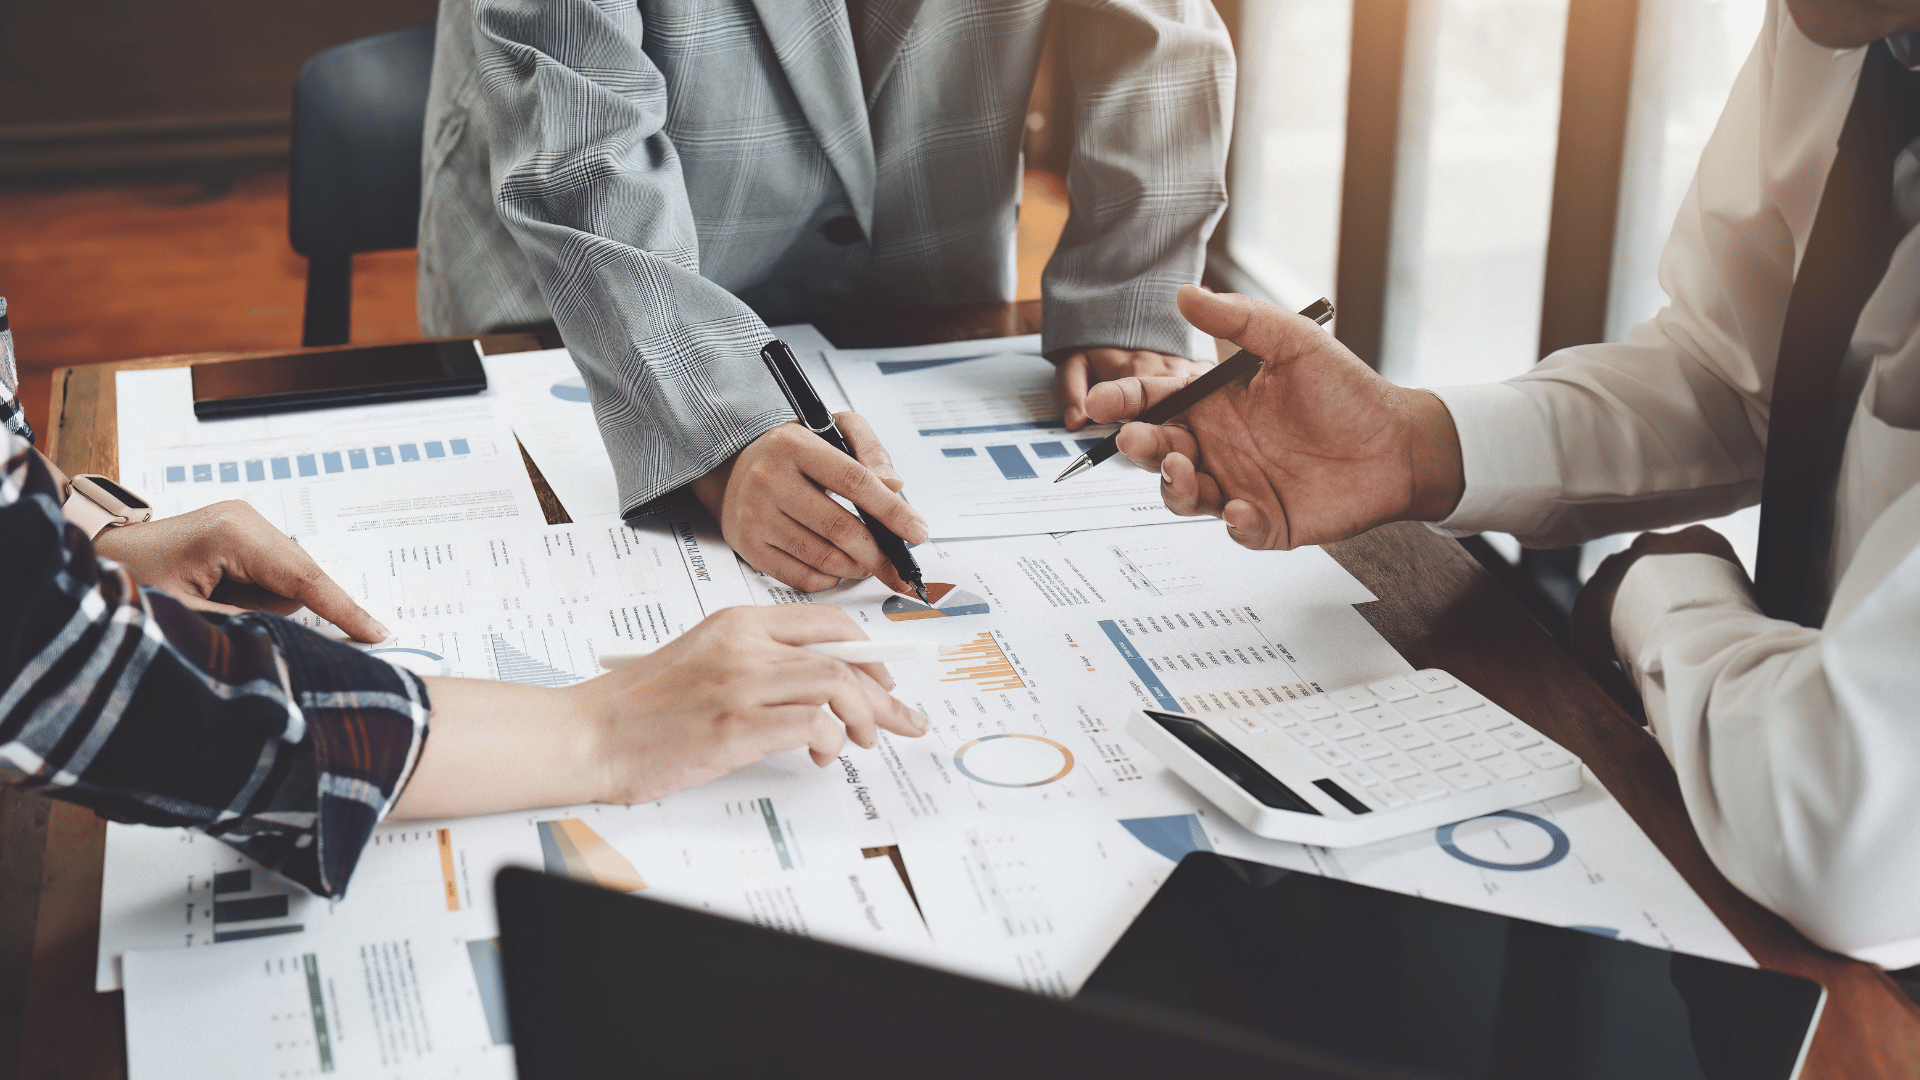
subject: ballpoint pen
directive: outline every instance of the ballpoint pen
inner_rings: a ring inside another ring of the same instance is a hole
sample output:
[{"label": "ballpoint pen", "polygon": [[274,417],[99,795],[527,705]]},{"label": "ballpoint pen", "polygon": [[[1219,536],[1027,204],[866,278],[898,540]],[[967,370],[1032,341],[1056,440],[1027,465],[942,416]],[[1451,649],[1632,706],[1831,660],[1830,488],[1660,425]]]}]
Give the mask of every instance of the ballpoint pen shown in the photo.
[{"label": "ballpoint pen", "polygon": [[[835,423],[831,413],[815,392],[789,347],[782,340],[774,339],[762,347],[762,359],[791,406],[802,425],[850,457],[857,457]],[[858,514],[880,549],[903,581],[909,584],[922,602],[931,605],[921,571],[904,541],[876,518],[863,509]]]},{"label": "ballpoint pen", "polygon": [[[1156,405],[1144,411],[1134,420],[1155,425],[1166,423],[1210,394],[1259,366],[1263,360],[1242,349],[1232,357],[1220,363]],[[1057,483],[1106,461],[1117,452],[1118,430],[1074,460],[1053,482]],[[1297,313],[1324,326],[1334,315],[1333,303],[1323,298]]]}]

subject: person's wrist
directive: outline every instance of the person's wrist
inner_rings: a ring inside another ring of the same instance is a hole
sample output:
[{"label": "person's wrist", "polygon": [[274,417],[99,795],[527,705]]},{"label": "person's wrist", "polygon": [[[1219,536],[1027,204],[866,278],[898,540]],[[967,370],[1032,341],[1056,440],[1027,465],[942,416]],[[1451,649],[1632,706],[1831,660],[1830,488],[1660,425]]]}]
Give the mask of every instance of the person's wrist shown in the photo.
[{"label": "person's wrist", "polygon": [[726,491],[733,468],[738,459],[737,453],[706,473],[690,482],[688,487],[716,521],[720,519],[725,500]]},{"label": "person's wrist", "polygon": [[617,755],[613,749],[614,735],[621,721],[619,706],[620,693],[614,692],[614,679],[602,676],[562,690],[557,750],[561,775],[573,778],[580,788],[568,796],[571,802],[594,803],[622,801],[615,766]]},{"label": "person's wrist", "polygon": [[1440,521],[1452,514],[1464,494],[1464,469],[1459,435],[1450,412],[1438,396],[1427,390],[1410,390],[1408,411],[1410,426],[1409,468],[1411,473],[1410,495],[1406,518],[1419,521]]}]

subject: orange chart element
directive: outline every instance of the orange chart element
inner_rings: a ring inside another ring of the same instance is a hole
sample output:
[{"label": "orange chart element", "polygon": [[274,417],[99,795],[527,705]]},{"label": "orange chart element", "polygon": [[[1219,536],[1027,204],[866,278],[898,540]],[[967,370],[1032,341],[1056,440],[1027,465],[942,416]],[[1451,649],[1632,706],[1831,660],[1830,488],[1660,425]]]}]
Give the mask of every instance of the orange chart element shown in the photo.
[{"label": "orange chart element", "polygon": [[455,872],[453,853],[450,837],[450,829],[442,828],[437,831],[437,839],[444,886],[446,904],[449,911],[456,911],[460,909],[459,895]]},{"label": "orange chart element", "polygon": [[948,676],[941,678],[941,682],[972,681],[981,691],[1008,691],[1023,688],[1025,684],[991,632],[982,632],[972,641],[958,648],[947,658],[951,665]]},{"label": "orange chart element", "polygon": [[537,822],[545,870],[551,874],[562,875],[621,892],[634,892],[648,887],[632,863],[582,821],[571,818]]},{"label": "orange chart element", "polygon": [[990,606],[986,601],[973,593],[958,589],[951,583],[927,583],[926,590],[932,606],[904,596],[890,596],[882,605],[882,615],[890,621],[908,621],[988,613]]}]

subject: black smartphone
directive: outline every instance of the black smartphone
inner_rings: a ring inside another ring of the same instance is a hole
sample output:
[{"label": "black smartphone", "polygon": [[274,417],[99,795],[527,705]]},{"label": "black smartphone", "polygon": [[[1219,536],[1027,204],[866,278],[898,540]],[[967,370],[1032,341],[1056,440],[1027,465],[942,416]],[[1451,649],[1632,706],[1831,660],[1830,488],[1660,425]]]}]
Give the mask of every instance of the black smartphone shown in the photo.
[{"label": "black smartphone", "polygon": [[477,339],[429,342],[264,357],[191,366],[195,416],[204,420],[478,393],[488,386]]},{"label": "black smartphone", "polygon": [[1297,1046],[1306,1046],[1390,1075],[1472,1080],[1787,1080],[1797,1075],[1826,994],[1819,984],[1802,978],[1658,949],[1581,930],[1546,925],[1196,851],[1186,856],[1080,991],[1081,999],[1118,998],[1179,1010]]}]

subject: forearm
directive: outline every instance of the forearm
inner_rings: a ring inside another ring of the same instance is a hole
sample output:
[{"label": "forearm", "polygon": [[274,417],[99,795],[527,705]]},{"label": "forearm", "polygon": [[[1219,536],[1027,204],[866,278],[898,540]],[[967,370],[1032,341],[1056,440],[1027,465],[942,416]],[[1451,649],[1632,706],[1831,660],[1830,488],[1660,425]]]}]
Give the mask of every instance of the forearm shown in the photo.
[{"label": "forearm", "polygon": [[597,801],[606,788],[604,763],[596,753],[598,731],[578,693],[500,682],[430,677],[427,681],[434,704],[432,723],[435,733],[392,813],[399,818],[453,817]]},{"label": "forearm", "polygon": [[1707,851],[1732,882],[1827,948],[1898,968],[1920,962],[1920,920],[1910,900],[1920,885],[1920,852],[1911,841],[1915,801],[1911,779],[1920,768],[1920,735],[1908,720],[1919,687],[1909,655],[1918,624],[1894,588],[1823,632],[1767,618],[1757,612],[1738,567],[1709,554],[1642,557],[1622,581],[1613,616],[1615,642],[1624,666],[1644,695],[1650,726],[1672,761],[1691,817]]}]

